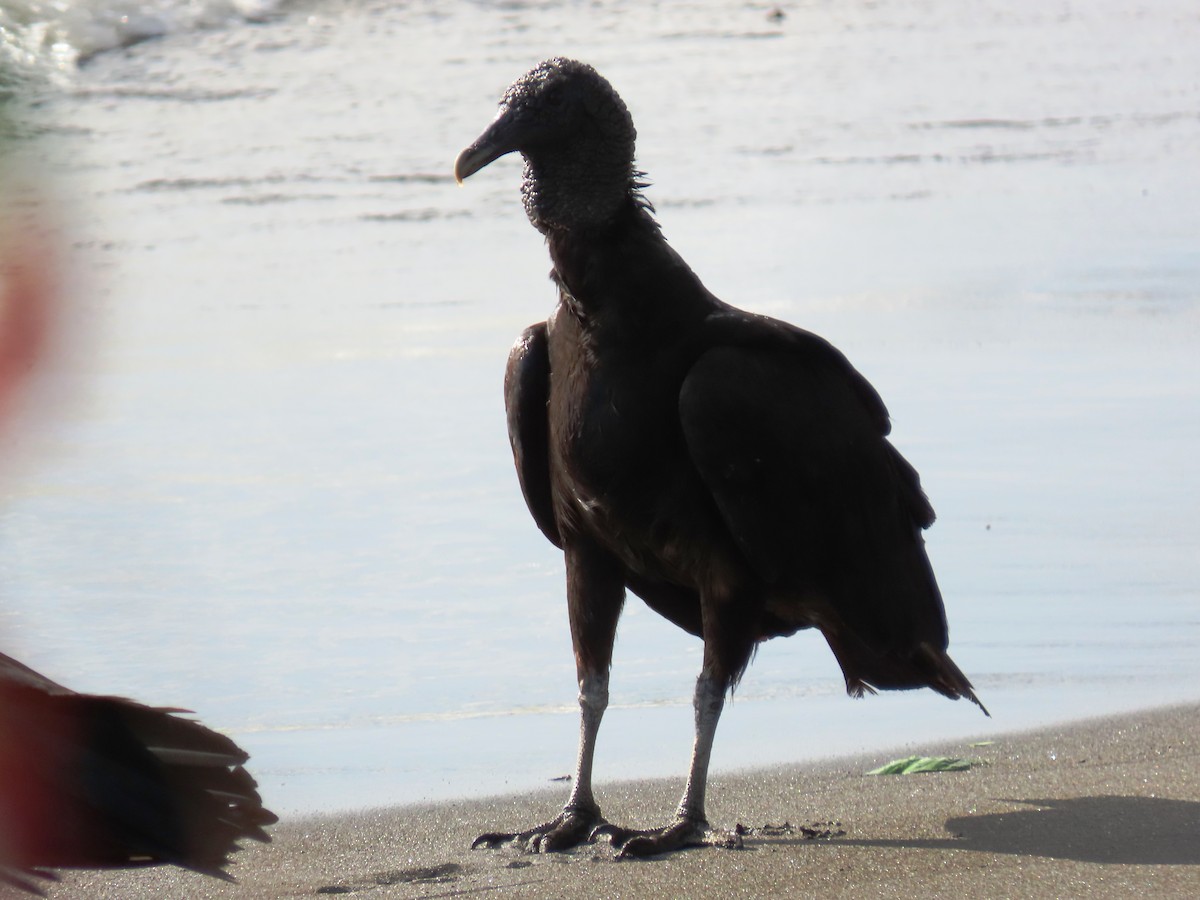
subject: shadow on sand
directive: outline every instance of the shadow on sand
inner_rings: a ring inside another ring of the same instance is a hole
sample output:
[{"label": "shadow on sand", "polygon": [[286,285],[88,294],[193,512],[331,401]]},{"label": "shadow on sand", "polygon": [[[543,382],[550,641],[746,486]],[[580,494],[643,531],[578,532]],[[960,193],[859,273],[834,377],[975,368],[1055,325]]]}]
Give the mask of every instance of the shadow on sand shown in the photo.
[{"label": "shadow on sand", "polygon": [[1138,865],[1200,865],[1200,802],[1140,796],[1099,796],[1063,799],[1005,800],[1028,807],[1010,812],[950,818],[944,827],[954,836],[937,840],[839,840],[835,843],[871,847],[901,847],[931,849],[966,850],[1087,862]]}]

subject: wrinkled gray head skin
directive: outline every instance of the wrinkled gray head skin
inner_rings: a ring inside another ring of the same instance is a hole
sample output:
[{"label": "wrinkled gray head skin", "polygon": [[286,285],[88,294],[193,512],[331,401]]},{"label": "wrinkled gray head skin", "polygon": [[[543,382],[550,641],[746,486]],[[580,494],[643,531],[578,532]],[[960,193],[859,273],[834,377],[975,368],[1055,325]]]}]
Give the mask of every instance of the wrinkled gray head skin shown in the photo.
[{"label": "wrinkled gray head skin", "polygon": [[554,230],[598,226],[610,221],[625,200],[636,190],[634,164],[635,130],[627,108],[610,84],[589,65],[563,57],[544,61],[514,82],[503,95],[496,120],[456,160],[455,177],[460,182],[509,152],[520,152],[526,163],[522,194],[528,218],[543,234]]}]

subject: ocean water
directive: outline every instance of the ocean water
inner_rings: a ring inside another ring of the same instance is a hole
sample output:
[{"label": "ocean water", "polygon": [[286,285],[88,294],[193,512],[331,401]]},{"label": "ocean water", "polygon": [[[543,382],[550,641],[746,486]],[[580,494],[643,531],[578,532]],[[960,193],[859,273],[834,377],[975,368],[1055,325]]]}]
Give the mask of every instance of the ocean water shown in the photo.
[{"label": "ocean water", "polygon": [[[847,700],[830,651],[812,634],[764,644],[722,723],[713,760],[717,772],[943,737],[993,735],[1046,722],[1200,698],[1200,353],[1200,20],[1191,4],[872,2],[778,4],[683,1],[640,6],[601,2],[0,3],[7,81],[23,86],[12,114],[62,225],[62,264],[71,290],[58,349],[8,435],[0,491],[0,646],[71,687],[189,708],[245,745],[270,806],[295,814],[531,788],[570,771],[576,736],[574,679],[559,558],[524,512],[505,438],[500,383],[510,342],[554,303],[545,250],[518,203],[519,160],[502,159],[458,189],[449,175],[455,156],[490,120],[502,88],[541,58],[561,53],[592,61],[621,91],[639,126],[639,159],[667,236],[721,298],[813,329],[838,344],[888,401],[896,443],[918,468],[940,517],[927,539],[949,611],[952,653],[994,715],[923,692]],[[701,647],[632,599],[622,623],[597,768],[601,779],[684,773],[691,739],[691,691]]]}]

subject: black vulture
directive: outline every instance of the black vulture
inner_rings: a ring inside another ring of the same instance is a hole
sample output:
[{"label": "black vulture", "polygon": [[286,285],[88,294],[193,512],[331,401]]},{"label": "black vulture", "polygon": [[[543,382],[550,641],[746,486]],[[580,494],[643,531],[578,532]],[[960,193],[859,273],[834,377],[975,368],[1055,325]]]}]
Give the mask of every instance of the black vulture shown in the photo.
[{"label": "black vulture", "polygon": [[40,893],[31,875],[46,875],[44,867],[118,867],[171,863],[230,881],[224,867],[240,839],[270,840],[263,828],[278,819],[263,807],[255,782],[243,766],[249,756],[230,739],[180,715],[185,710],[153,708],[123,698],[79,694],[56,683],[4,654],[0,654],[0,880]]},{"label": "black vulture", "polygon": [[[562,814],[525,832],[481,834],[476,847],[516,840],[535,852],[565,849],[603,834],[627,856],[649,855],[695,844],[737,845],[737,837],[710,828],[705,812],[705,786],[712,742],[726,694],[738,683],[759,641],[817,627],[840,663],[849,694],[928,687],[950,698],[977,701],[969,681],[950,658],[943,604],[920,534],[935,518],[913,467],[888,443],[889,415],[876,391],[829,342],[790,324],[733,308],[712,295],[662,235],[634,161],[635,128],[626,106],[608,82],[587,64],[557,57],[540,64],[507,88],[495,120],[455,161],[459,183],[503,155],[519,151],[526,161],[521,192],[528,217],[548,242],[559,299],[548,320],[526,329],[511,351],[504,385],[510,440],[523,495],[538,527],[564,553],[569,617],[580,691],[581,737],[573,785]],[[608,677],[615,634],[627,589],[676,625],[703,639],[703,660],[694,695],[696,730],[690,771],[675,821],[660,830],[634,831],[605,823],[591,787],[595,738],[608,700]]]}]

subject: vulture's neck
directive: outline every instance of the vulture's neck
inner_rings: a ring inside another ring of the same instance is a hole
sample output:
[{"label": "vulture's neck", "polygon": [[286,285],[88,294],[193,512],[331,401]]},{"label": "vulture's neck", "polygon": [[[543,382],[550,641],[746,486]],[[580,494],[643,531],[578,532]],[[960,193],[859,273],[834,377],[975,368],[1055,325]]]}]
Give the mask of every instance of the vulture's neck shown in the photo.
[{"label": "vulture's neck", "polygon": [[598,231],[615,223],[630,200],[639,197],[639,184],[632,160],[605,147],[584,146],[567,153],[547,154],[544,158],[528,155],[521,189],[524,206],[530,222],[545,235],[566,231]]},{"label": "vulture's neck", "polygon": [[632,183],[615,214],[600,224],[547,230],[547,244],[553,264],[552,279],[559,285],[562,303],[578,318],[586,330],[643,328],[659,318],[676,314],[680,304],[689,308],[691,301],[710,297],[693,273],[668,245],[638,184]]}]

